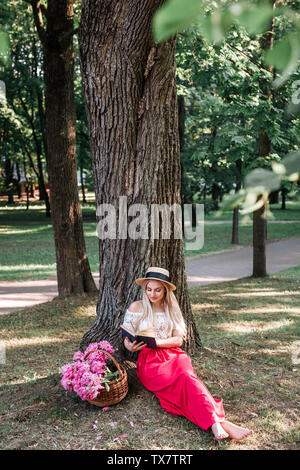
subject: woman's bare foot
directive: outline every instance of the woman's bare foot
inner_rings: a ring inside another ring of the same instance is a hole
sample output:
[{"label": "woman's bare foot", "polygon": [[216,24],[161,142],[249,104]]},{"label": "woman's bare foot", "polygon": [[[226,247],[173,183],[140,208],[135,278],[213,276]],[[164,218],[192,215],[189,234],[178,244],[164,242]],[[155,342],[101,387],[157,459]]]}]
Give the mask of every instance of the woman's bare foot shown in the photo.
[{"label": "woman's bare foot", "polygon": [[232,439],[242,440],[243,439],[247,437],[253,433],[253,431],[247,428],[244,428],[240,426],[234,424],[228,421],[222,421],[224,422],[220,423],[223,428],[225,432],[227,432]]},{"label": "woman's bare foot", "polygon": [[223,428],[220,423],[216,422],[211,427],[211,429],[216,439],[219,440],[224,439],[229,437],[229,435]]}]

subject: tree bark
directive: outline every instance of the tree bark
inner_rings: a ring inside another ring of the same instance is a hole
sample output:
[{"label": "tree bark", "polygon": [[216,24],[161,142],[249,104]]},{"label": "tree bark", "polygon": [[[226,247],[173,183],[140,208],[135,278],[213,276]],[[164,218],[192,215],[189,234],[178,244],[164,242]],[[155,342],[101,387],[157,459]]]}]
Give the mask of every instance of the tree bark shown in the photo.
[{"label": "tree bark", "polygon": [[[231,243],[234,244],[239,244],[239,209],[237,206],[233,211],[233,215],[232,234],[232,238]],[[237,192],[241,189],[242,175],[242,163],[241,159],[237,159],[236,162],[237,177],[236,182],[237,180],[235,191]]]},{"label": "tree bark", "polygon": [[[266,264],[266,237],[267,231],[266,208],[266,202],[265,205],[253,213],[253,277],[263,277],[267,275]],[[262,127],[259,136],[259,158],[265,157],[271,153],[271,140],[264,127]],[[261,49],[264,51],[272,49],[274,40],[274,19],[272,19],[269,29],[262,37],[261,44]],[[269,82],[264,79],[260,81],[261,99],[269,101],[272,99],[272,94]],[[269,0],[270,4],[275,8],[276,0]],[[272,71],[272,67],[269,67],[269,71]]]},{"label": "tree bark", "polygon": [[[235,207],[233,211],[232,222],[232,231],[231,242],[234,246],[239,244],[239,208]],[[242,161],[243,160],[239,159],[235,162],[237,173],[235,192],[237,193],[241,188],[242,186]]]},{"label": "tree bark", "polygon": [[[211,169],[212,175],[216,175],[217,173],[217,162],[214,155],[214,149],[215,141],[217,130],[217,126],[214,126],[211,133],[210,143],[209,147],[210,147],[212,163]],[[219,192],[220,192],[218,184],[213,180],[211,188],[211,193],[213,204],[213,210],[218,210],[219,206],[218,200],[219,198]]]},{"label": "tree bark", "polygon": [[74,76],[73,27],[73,0],[48,0],[48,6],[46,11],[47,25],[45,30],[42,17],[45,7],[41,7],[40,2],[36,0],[32,4],[35,23],[42,43],[44,55],[45,100],[48,168],[51,212],[56,252],[58,291],[60,295],[91,293],[97,292],[91,272],[86,251],[83,230],[82,215],[77,186],[77,175],[75,154],[76,150],[76,127],[74,97]]},{"label": "tree bark", "polygon": [[286,210],[286,196],[288,192],[288,190],[287,189],[283,187],[281,190],[282,201],[281,202],[281,210]]},{"label": "tree bark", "polygon": [[253,271],[253,277],[263,277],[267,275],[266,266],[266,205],[265,203],[260,209],[256,210],[253,214]]},{"label": "tree bark", "polygon": [[274,190],[271,194],[270,192],[269,200],[270,204],[278,204],[279,202],[279,190],[275,191]]},{"label": "tree bark", "polygon": [[8,204],[14,204],[14,186],[13,177],[14,165],[11,159],[7,158],[5,160],[5,181],[4,186],[5,186],[8,197]]},{"label": "tree bark", "polygon": [[83,200],[82,199],[83,204],[86,204],[87,200],[86,202],[85,191],[85,187],[83,179],[83,169],[81,165],[80,166],[80,174],[81,188]]},{"label": "tree bark", "polygon": [[201,344],[193,319],[187,287],[182,239],[174,239],[173,229],[169,239],[151,239],[150,226],[150,204],[180,204],[180,170],[177,99],[174,61],[175,39],[158,45],[154,45],[151,30],[151,22],[154,13],[164,0],[128,0],[121,2],[110,0],[83,0],[79,39],[80,60],[95,180],[96,204],[109,203],[116,209],[118,228],[119,216],[119,196],[127,196],[127,208],[137,203],[144,204],[148,211],[147,237],[134,239],[125,232],[122,239],[118,230],[116,239],[99,239],[100,270],[99,275],[99,297],[96,320],[81,342],[81,350],[91,342],[107,339],[117,346],[121,344],[120,327],[125,309],[131,302],[140,298],[141,291],[134,280],[143,275],[149,266],[160,266],[169,270],[171,279],[177,284],[176,295],[188,325],[188,337],[185,346],[189,352]]}]

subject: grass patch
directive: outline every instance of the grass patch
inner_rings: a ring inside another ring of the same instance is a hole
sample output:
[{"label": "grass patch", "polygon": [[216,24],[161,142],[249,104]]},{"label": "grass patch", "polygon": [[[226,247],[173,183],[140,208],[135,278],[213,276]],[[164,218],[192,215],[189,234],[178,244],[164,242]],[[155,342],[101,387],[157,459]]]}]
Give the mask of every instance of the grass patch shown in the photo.
[{"label": "grass patch", "polygon": [[[0,208],[0,239],[1,243],[0,260],[0,281],[16,280],[45,279],[51,276],[56,276],[56,258],[51,220],[45,216],[43,206],[39,203],[33,203],[28,212],[23,204],[17,204],[13,207],[5,206],[1,203]],[[204,232],[204,247],[200,250],[189,251],[187,244],[185,254],[187,256],[194,256],[198,254],[206,254],[232,248],[231,241],[231,223],[224,223],[218,224],[205,223]],[[90,265],[93,272],[98,272],[99,266],[98,241],[96,233],[95,209],[92,203],[83,206],[83,216],[85,240]],[[287,224],[273,223],[268,225],[268,240],[275,240],[293,236],[300,236],[300,223],[295,222]],[[252,225],[241,225],[239,229],[239,241],[241,246],[252,245]],[[300,210],[295,207],[288,211],[300,221]],[[209,217],[204,218],[209,222]]]},{"label": "grass patch", "polygon": [[[188,249],[188,244],[186,245],[185,256],[194,256],[198,254],[202,254],[204,255],[209,253],[223,250],[227,250],[234,247],[231,243],[232,231],[231,223],[224,223],[220,224],[205,224],[204,229],[204,245],[202,249],[190,251]],[[290,224],[274,223],[267,225],[267,241],[274,241],[289,237],[300,236],[300,223],[295,222]],[[239,227],[239,243],[241,247],[252,245],[253,238],[252,229],[252,225],[241,225]]]},{"label": "grass patch", "polygon": [[73,393],[65,391],[60,385],[60,366],[71,359],[83,335],[94,319],[97,299],[88,297],[59,299],[0,317],[2,339],[6,344],[6,364],[1,365],[0,448],[5,449],[185,449],[225,449],[297,449],[300,443],[299,408],[299,366],[292,362],[293,343],[299,341],[300,323],[300,266],[261,279],[248,278],[236,281],[192,288],[190,293],[194,314],[204,347],[192,356],[194,369],[216,398],[223,398],[227,419],[253,428],[254,434],[242,442],[228,441],[217,443],[209,433],[203,431],[183,417],[168,415],[161,407],[155,396],[140,386],[131,387],[126,398],[106,412],[83,401]]},{"label": "grass patch", "polygon": [[[286,201],[286,209],[281,209],[281,204],[269,204],[269,212],[267,216],[268,220],[300,220],[300,201]],[[211,212],[205,215],[205,220],[232,220],[232,212],[223,212],[221,215],[216,212]],[[246,216],[239,214],[239,220],[241,221],[246,218]],[[247,214],[247,219],[252,220],[252,214]]]}]

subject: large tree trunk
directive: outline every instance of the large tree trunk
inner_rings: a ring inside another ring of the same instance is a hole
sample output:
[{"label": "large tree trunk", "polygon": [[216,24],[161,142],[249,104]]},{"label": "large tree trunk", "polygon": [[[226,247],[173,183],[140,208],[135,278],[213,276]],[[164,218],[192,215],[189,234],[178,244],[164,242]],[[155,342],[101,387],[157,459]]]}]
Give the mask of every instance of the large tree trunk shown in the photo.
[{"label": "large tree trunk", "polygon": [[[45,183],[43,169],[41,158],[42,154],[42,146],[40,140],[36,138],[37,160],[38,164],[39,180],[39,201],[45,201],[46,209],[46,216],[49,217],[51,216],[49,196],[45,186]],[[47,162],[46,130],[45,129],[45,119],[43,107],[43,99],[41,90],[39,85],[35,85],[35,90],[37,98],[38,106],[38,113],[42,137],[46,159]],[[33,59],[34,57],[33,65],[34,63],[33,71],[34,75],[38,80],[38,54],[36,44],[36,39],[37,38],[33,37],[32,45]]]},{"label": "large tree trunk", "polygon": [[[234,244],[238,245],[239,243],[239,207],[235,207],[233,211],[233,215],[232,234],[232,238],[231,243]],[[236,168],[237,172],[236,185],[235,191],[237,192],[241,189],[242,177],[242,161],[243,160],[240,159],[236,160]]]},{"label": "large tree trunk", "polygon": [[[127,207],[137,203],[144,204],[150,213],[150,204],[180,204],[180,171],[177,102],[174,59],[175,39],[155,46],[151,35],[151,23],[154,12],[162,4],[163,0],[128,0],[121,2],[110,0],[83,0],[79,39],[81,66],[95,180],[96,206],[106,203],[111,204],[117,211],[117,228],[119,221],[119,196],[127,196]],[[125,309],[131,302],[140,298],[141,292],[135,282],[136,278],[144,274],[149,266],[160,266],[169,270],[171,279],[177,284],[176,295],[188,325],[188,337],[185,347],[189,352],[200,344],[192,314],[187,288],[182,239],[174,240],[173,231],[169,240],[158,239],[151,242],[150,224],[146,224],[149,238],[132,239],[125,228],[123,238],[118,231],[116,239],[99,239],[100,276],[99,281],[99,300],[97,306],[97,319],[82,339],[81,348],[92,342],[106,339],[119,346],[121,340],[119,328]]]},{"label": "large tree trunk", "polygon": [[267,275],[266,266],[266,203],[260,209],[256,210],[253,214],[253,277],[263,277]]},{"label": "large tree trunk", "polygon": [[6,189],[6,192],[8,196],[8,204],[14,204],[14,186],[13,179],[14,165],[11,159],[7,158],[5,160],[5,180],[4,185]]},{"label": "large tree trunk", "polygon": [[[267,237],[266,202],[265,205],[253,213],[253,277],[263,277],[267,275],[266,264],[266,241]],[[269,155],[271,151],[271,141],[263,125],[259,135],[259,155],[260,159]],[[261,47],[264,52],[270,49],[272,49],[274,40],[274,19],[272,19],[269,29],[262,37],[261,43]],[[273,98],[269,81],[264,80],[260,80],[261,99],[269,101]],[[275,8],[276,0],[269,0],[270,4]],[[269,67],[270,73],[273,67]]]},{"label": "large tree trunk", "polygon": [[91,272],[86,252],[83,230],[82,215],[77,186],[77,177],[75,153],[76,149],[76,141],[74,91],[73,15],[73,0],[48,0],[48,5],[46,13],[47,27],[45,31],[42,19],[42,13],[46,9],[37,0],[32,3],[35,21],[43,47],[44,55],[45,89],[46,117],[47,149],[51,212],[56,252],[58,289],[59,295],[76,294],[95,292],[96,288]]},{"label": "large tree trunk", "polygon": [[281,210],[286,210],[286,196],[288,192],[288,190],[286,188],[282,187],[281,191],[282,199],[281,206]]}]

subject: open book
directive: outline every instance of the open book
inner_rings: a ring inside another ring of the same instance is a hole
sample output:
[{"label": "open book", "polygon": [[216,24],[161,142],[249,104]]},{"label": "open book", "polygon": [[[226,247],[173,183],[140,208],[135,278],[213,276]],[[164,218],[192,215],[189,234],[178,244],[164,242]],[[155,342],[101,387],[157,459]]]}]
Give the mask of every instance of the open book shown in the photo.
[{"label": "open book", "polygon": [[136,335],[125,327],[121,325],[121,330],[123,338],[127,337],[129,338],[131,342],[138,341],[136,342],[140,342],[142,341],[147,344],[148,347],[153,349],[157,349],[157,345],[153,331],[154,330],[145,330],[139,331]]}]

